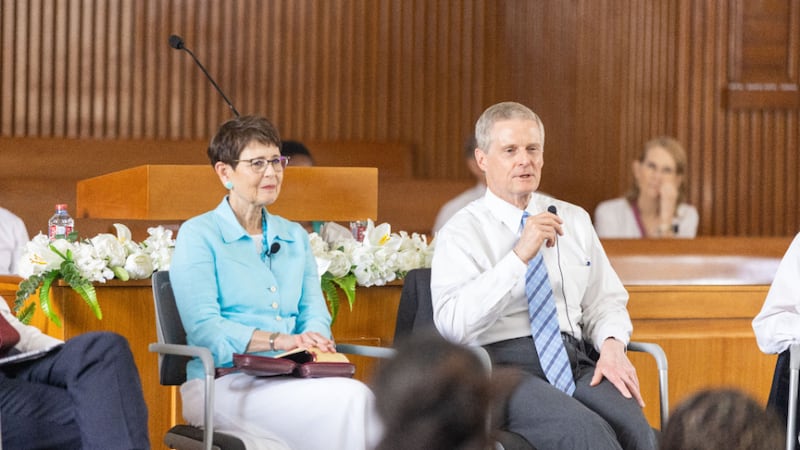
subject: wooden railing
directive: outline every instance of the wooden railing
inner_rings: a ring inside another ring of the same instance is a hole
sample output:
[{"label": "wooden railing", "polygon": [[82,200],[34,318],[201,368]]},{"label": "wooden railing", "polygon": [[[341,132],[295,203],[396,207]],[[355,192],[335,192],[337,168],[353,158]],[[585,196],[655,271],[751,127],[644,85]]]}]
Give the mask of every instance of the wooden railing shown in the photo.
[{"label": "wooden railing", "polygon": [[[791,238],[700,238],[692,240],[604,240],[603,244],[613,265],[628,290],[630,297],[628,307],[634,326],[633,339],[658,343],[666,352],[669,362],[670,405],[674,406],[697,390],[710,387],[733,386],[746,391],[765,404],[768,395],[776,356],[762,354],[757,347],[751,323],[761,307],[780,260],[791,242]],[[656,406],[657,398],[643,380],[655,379],[657,374],[654,363],[642,354],[630,354],[642,381],[647,404]],[[657,416],[649,405],[645,411],[652,424]]]}]

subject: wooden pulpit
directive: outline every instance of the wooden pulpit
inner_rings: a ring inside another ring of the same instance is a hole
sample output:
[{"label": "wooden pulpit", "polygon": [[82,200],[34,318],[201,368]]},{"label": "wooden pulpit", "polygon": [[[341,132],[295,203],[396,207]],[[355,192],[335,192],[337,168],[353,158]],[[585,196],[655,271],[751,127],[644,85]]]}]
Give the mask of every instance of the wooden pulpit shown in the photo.
[{"label": "wooden pulpit", "polygon": [[[77,218],[86,218],[130,220],[184,220],[215,208],[226,192],[214,170],[208,165],[144,165],[79,181],[77,185]],[[349,167],[289,167],[285,171],[279,199],[267,208],[272,213],[294,221],[346,221],[376,219],[378,210],[378,172],[377,168]]]}]

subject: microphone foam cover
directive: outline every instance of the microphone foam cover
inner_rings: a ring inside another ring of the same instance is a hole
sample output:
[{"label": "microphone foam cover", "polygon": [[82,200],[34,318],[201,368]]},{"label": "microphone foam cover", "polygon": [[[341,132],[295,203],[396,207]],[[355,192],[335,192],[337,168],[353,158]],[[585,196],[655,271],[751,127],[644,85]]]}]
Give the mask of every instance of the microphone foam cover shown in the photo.
[{"label": "microphone foam cover", "polygon": [[170,36],[168,41],[170,46],[175,49],[179,49],[183,48],[184,44],[184,43],[183,39],[179,36],[174,34]]}]

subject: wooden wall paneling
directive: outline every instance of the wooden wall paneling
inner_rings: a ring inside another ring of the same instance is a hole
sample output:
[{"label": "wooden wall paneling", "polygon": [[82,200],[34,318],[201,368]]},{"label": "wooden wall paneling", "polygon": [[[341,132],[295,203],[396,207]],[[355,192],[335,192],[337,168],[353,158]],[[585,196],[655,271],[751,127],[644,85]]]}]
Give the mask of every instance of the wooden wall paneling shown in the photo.
[{"label": "wooden wall paneling", "polygon": [[[749,159],[746,165],[744,158],[740,161],[748,170],[747,174],[748,188],[743,198],[746,202],[747,208],[745,212],[746,216],[746,234],[757,233],[761,211],[761,205],[759,199],[763,186],[764,180],[759,177],[763,155],[759,153],[755,153]],[[759,135],[761,131],[761,115],[760,111],[749,111],[748,117],[749,133],[745,142],[747,148],[743,148],[742,157],[748,153],[747,149],[758,149],[762,148],[759,141]]]},{"label": "wooden wall paneling", "polygon": [[392,20],[395,16],[393,4],[388,1],[382,1],[380,10],[375,17],[375,28],[378,35],[377,44],[371,57],[376,63],[377,76],[378,80],[373,98],[373,109],[375,113],[375,129],[384,130],[388,135],[396,122],[391,118],[396,112],[390,96],[392,80],[392,64],[397,62],[392,52],[394,48],[393,37],[393,30],[400,27]]},{"label": "wooden wall paneling", "polygon": [[[623,20],[619,23],[619,27],[626,32],[619,44],[620,59],[622,63],[619,73],[619,81],[615,89],[623,100],[620,104],[619,115],[621,119],[618,126],[619,130],[618,150],[619,158],[617,164],[620,180],[618,184],[618,190],[614,193],[610,193],[609,198],[615,197],[625,192],[631,184],[632,176],[630,162],[637,158],[637,154],[641,146],[636,144],[638,136],[633,126],[636,122],[635,117],[635,110],[637,102],[635,90],[631,89],[632,81],[635,77],[636,57],[633,44],[638,41],[638,34],[639,30],[634,27],[635,17],[633,9],[627,9],[623,15]],[[610,152],[615,151],[611,147]]]},{"label": "wooden wall paneling", "polygon": [[763,190],[761,194],[761,200],[764,205],[765,213],[761,215],[761,228],[765,234],[773,235],[784,219],[784,214],[777,214],[780,210],[775,208],[775,201],[779,199],[784,188],[779,183],[777,172],[782,160],[782,152],[778,150],[778,143],[773,137],[778,128],[778,122],[782,115],[780,111],[763,112],[764,128],[761,142],[763,150],[764,176]]},{"label": "wooden wall paneling", "polygon": [[[685,95],[686,101],[683,112],[685,119],[679,128],[683,128],[683,143],[686,147],[689,154],[690,187],[694,185],[701,186],[699,179],[695,174],[700,174],[700,163],[703,149],[696,133],[692,132],[692,124],[700,123],[696,107],[700,100],[696,98],[697,92],[697,84],[701,76],[700,65],[697,61],[698,43],[706,41],[701,34],[703,29],[704,11],[700,2],[692,2],[684,6],[688,12],[683,18],[687,24],[685,31],[689,37],[682,49],[687,55],[686,77],[682,80],[685,85]],[[702,233],[711,216],[709,212],[712,204],[710,196],[703,204],[697,205],[700,215],[699,233]],[[693,199],[697,197],[689,197]]]},{"label": "wooden wall paneling", "polygon": [[434,106],[439,98],[433,93],[438,93],[435,78],[428,76],[430,70],[437,71],[442,61],[436,51],[438,25],[435,20],[437,6],[441,1],[429,1],[423,6],[422,2],[415,5],[417,9],[424,11],[424,16],[416,26],[422,28],[418,30],[422,38],[419,43],[422,47],[418,50],[423,57],[420,67],[424,76],[420,80],[419,90],[411,94],[421,96],[421,111],[427,111],[429,115],[421,118],[420,128],[425,145],[421,147],[420,155],[422,164],[418,173],[427,175],[435,172],[435,165],[431,158],[433,153],[428,151],[431,147],[430,143],[438,143],[433,135],[435,134],[434,130],[439,127],[434,111]]},{"label": "wooden wall paneling", "polygon": [[116,48],[118,53],[117,70],[118,77],[117,84],[119,92],[116,104],[116,112],[115,123],[110,134],[116,137],[131,138],[130,128],[133,92],[136,88],[133,84],[133,72],[126,62],[133,60],[135,53],[130,37],[134,35],[134,20],[136,7],[133,3],[121,2],[119,6],[118,19],[116,25],[119,29]]},{"label": "wooden wall paneling", "polygon": [[[688,122],[689,102],[690,55],[691,29],[691,23],[688,18],[692,13],[690,0],[676,0],[674,16],[676,23],[676,33],[674,37],[675,51],[675,84],[673,89],[675,98],[674,103],[674,108],[671,112],[675,136],[686,148],[690,165],[693,161],[690,144],[687,139],[686,126]],[[694,183],[691,174],[693,170],[688,168],[688,189],[687,194],[690,199],[702,198],[699,183]],[[699,210],[703,204],[694,204]],[[704,218],[700,217],[701,223]]]},{"label": "wooden wall paneling", "polygon": [[748,205],[746,199],[750,192],[750,186],[747,174],[748,164],[744,164],[742,155],[747,153],[747,149],[752,147],[748,145],[747,141],[749,134],[750,114],[747,112],[742,112],[736,119],[734,126],[738,126],[739,132],[736,141],[730,143],[738,149],[739,157],[733,161],[737,170],[737,177],[736,181],[737,185],[736,194],[736,213],[731,222],[731,228],[727,231],[734,234],[745,232],[746,222],[749,216]]},{"label": "wooden wall paneling", "polygon": [[[13,0],[1,0],[0,5],[2,12],[0,15],[0,48],[5,50],[0,51],[0,64],[4,70],[0,70],[0,92],[7,93],[13,92],[13,83],[15,78],[12,70],[7,69],[13,67],[13,51],[14,21]],[[7,136],[13,128],[11,121],[12,115],[13,102],[6,100],[6,94],[3,94],[3,101],[0,101],[0,133]]]},{"label": "wooden wall paneling", "polygon": [[[41,117],[41,105],[42,91],[41,62],[43,46],[42,39],[42,25],[41,21],[43,16],[41,2],[31,0],[28,4],[27,17],[26,16],[28,32],[26,37],[28,44],[25,50],[28,69],[28,76],[25,82],[25,88],[27,92],[25,108],[25,114],[29,117]],[[29,120],[26,124],[27,132],[35,134],[41,132],[40,121]]]},{"label": "wooden wall paneling", "polygon": [[123,128],[122,136],[128,138],[142,138],[145,134],[145,126],[142,113],[146,88],[144,81],[144,55],[148,52],[140,39],[144,34],[146,20],[143,11],[146,11],[149,2],[140,2],[131,11],[131,15],[128,19],[132,28],[130,36],[141,36],[137,39],[129,38],[126,43],[129,48],[131,61],[139,61],[139,64],[126,64],[126,68],[130,75],[129,95],[130,101],[129,117],[127,122],[122,123]]},{"label": "wooden wall paneling", "polygon": [[786,168],[787,180],[794,180],[794,183],[788,184],[786,190],[788,194],[786,203],[779,206],[791,216],[782,232],[786,235],[791,235],[800,230],[800,192],[800,182],[797,182],[797,175],[800,174],[800,159],[797,152],[800,151],[800,129],[798,117],[798,112],[794,112],[787,112],[786,142],[787,154],[787,161]]},{"label": "wooden wall paneling", "polygon": [[17,2],[14,27],[15,33],[13,45],[15,61],[11,65],[14,72],[15,82],[13,86],[13,95],[21,100],[14,103],[15,107],[12,111],[13,117],[14,128],[23,132],[27,130],[26,115],[26,99],[28,86],[26,82],[27,78],[26,69],[28,65],[28,59],[29,55],[27,50],[29,29],[28,20],[29,14],[27,2]]},{"label": "wooden wall paneling", "polygon": [[[698,112],[698,122],[694,125],[699,127],[689,132],[697,135],[701,156],[696,160],[697,164],[694,180],[702,186],[715,185],[715,181],[727,176],[719,164],[714,164],[714,156],[717,152],[717,146],[721,144],[716,135],[719,113],[719,96],[722,80],[717,79],[720,70],[724,72],[724,64],[727,48],[725,36],[726,27],[724,2],[709,2],[705,7],[705,15],[704,32],[701,38],[701,42],[711,43],[702,47],[702,58],[697,61],[701,68],[701,76],[697,94],[700,101]],[[713,201],[711,210],[701,211],[701,215],[713,217],[716,201]],[[713,196],[716,200],[723,191],[716,190]],[[707,229],[701,228],[699,232],[707,234]],[[693,204],[697,204],[697,199],[691,199]],[[693,151],[698,151],[696,146]]]},{"label": "wooden wall paneling", "polygon": [[[13,74],[9,84],[10,89],[3,92],[9,92],[14,100],[23,97],[26,89],[25,80],[25,69],[26,65],[25,56],[27,21],[23,22],[27,13],[26,3],[8,1],[3,7],[14,20],[10,25],[9,43],[3,46],[12,55],[8,67],[8,72]],[[9,107],[9,119],[11,132],[24,129],[25,123],[25,116],[24,103],[15,101]]]},{"label": "wooden wall paneling", "polygon": [[495,101],[514,99],[530,105],[542,115],[548,129],[548,164],[542,188],[591,210],[600,200],[620,195],[630,183],[630,163],[646,139],[661,133],[674,134],[686,147],[689,154],[689,199],[701,212],[701,235],[789,235],[800,227],[796,204],[800,195],[797,173],[798,114],[794,109],[725,109],[725,91],[737,76],[764,75],[758,70],[737,68],[738,57],[759,48],[741,40],[744,12],[776,7],[788,9],[782,33],[764,33],[778,43],[766,45],[767,59],[791,83],[797,83],[800,34],[800,0],[761,3],[672,0],[624,3],[609,1],[488,1],[452,2],[444,0],[222,1],[150,0],[0,1],[0,62],[4,66],[0,78],[0,135],[9,136],[174,139],[206,139],[232,114],[187,55],[169,48],[165,40],[172,33],[180,34],[241,112],[263,114],[274,120],[284,136],[307,140],[361,140],[398,141],[415,147],[414,174],[421,178],[467,179],[459,145],[481,111]]},{"label": "wooden wall paneling", "polygon": [[787,156],[788,152],[778,151],[778,149],[787,148],[785,139],[786,113],[782,111],[775,115],[771,128],[771,132],[768,136],[770,143],[765,147],[768,149],[773,149],[774,164],[771,168],[771,174],[774,194],[769,198],[771,209],[776,212],[772,218],[769,233],[773,235],[783,234],[786,229],[787,218],[787,214],[782,214],[782,205],[787,204],[787,191],[791,178],[786,178]]}]

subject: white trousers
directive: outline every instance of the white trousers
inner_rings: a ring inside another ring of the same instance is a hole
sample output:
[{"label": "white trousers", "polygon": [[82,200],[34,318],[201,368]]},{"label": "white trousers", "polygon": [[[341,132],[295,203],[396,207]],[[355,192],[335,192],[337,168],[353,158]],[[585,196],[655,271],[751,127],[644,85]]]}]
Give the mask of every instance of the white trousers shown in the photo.
[{"label": "white trousers", "polygon": [[[368,450],[374,448],[381,438],[382,426],[374,407],[374,395],[366,385],[356,380],[340,377],[316,378],[271,377],[255,377],[238,372],[215,379],[215,429],[235,435],[245,441],[248,450],[274,450],[278,449],[305,450],[334,449],[351,450]],[[203,382],[200,378],[185,382],[181,387],[184,419],[190,424],[201,426],[203,422]]]}]

